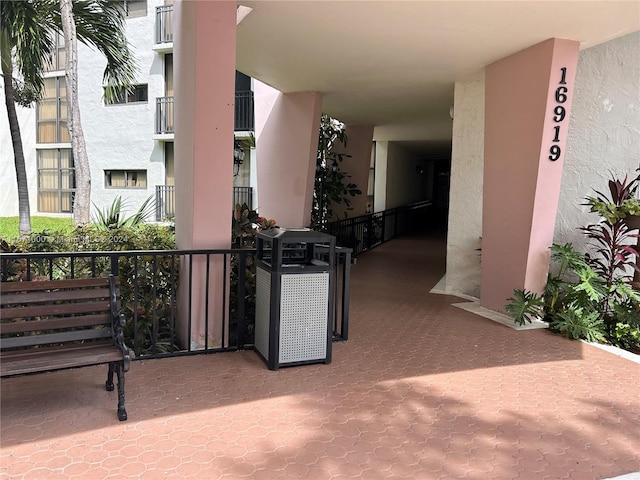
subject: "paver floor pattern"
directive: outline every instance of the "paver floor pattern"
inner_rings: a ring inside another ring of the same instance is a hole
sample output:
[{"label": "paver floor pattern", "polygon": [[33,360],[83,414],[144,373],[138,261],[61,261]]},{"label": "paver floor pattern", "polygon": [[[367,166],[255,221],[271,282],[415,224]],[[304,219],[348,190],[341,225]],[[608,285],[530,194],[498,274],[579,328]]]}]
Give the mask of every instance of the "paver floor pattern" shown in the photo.
[{"label": "paver floor pattern", "polygon": [[310,479],[353,478],[364,479],[599,479],[640,470],[640,365],[579,342],[573,342],[542,330],[516,331],[449,305],[461,299],[428,293],[444,272],[444,244],[427,237],[399,238],[359,257],[352,272],[350,341],[333,344],[333,363],[269,371],[253,351],[134,362],[127,376],[128,422],[117,421],[114,394],[103,389],[105,368],[96,367],[2,380],[0,472],[3,479]]}]

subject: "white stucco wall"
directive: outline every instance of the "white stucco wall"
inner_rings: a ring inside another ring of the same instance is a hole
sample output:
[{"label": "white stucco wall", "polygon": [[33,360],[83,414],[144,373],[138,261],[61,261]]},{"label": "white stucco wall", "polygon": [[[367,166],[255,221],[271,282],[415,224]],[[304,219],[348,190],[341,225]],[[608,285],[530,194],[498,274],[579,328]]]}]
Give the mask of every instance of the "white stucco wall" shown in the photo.
[{"label": "white stucco wall", "polygon": [[594,194],[594,188],[604,193],[608,191],[607,183],[612,173],[621,178],[627,173],[631,176],[640,165],[640,31],[585,50],[580,53],[564,165],[559,207],[554,238],[555,243],[572,242],[578,251],[586,251],[587,239],[577,228],[599,221],[597,215],[588,213],[588,208],[582,205],[586,196]]},{"label": "white stucco wall", "polygon": [[[164,184],[164,144],[152,139],[155,126],[155,98],[164,96],[164,60],[162,55],[153,51],[155,26],[155,7],[164,4],[163,0],[148,0],[147,16],[127,19],[127,36],[133,53],[138,63],[138,83],[148,83],[148,103],[142,104],[104,106],[102,73],[107,62],[98,51],[83,45],[78,44],[79,70],[79,99],[81,110],[81,117],[92,175],[92,201],[102,207],[109,206],[118,194],[129,203],[128,212],[133,212],[149,196],[154,194],[154,184]],[[5,109],[1,108],[0,117],[0,216],[18,216],[17,190],[11,138]],[[19,108],[19,117],[29,184],[31,215],[50,215],[37,212],[37,176],[35,135],[36,131],[35,108],[29,109]],[[147,170],[147,189],[106,189],[104,183],[104,169]],[[4,89],[0,87],[0,96],[4,106]]]},{"label": "white stucco wall", "polygon": [[463,294],[478,298],[480,294],[480,253],[482,229],[482,202],[484,147],[484,79],[456,83],[454,94],[454,110],[449,209],[447,244],[447,263],[444,290],[450,294]]},{"label": "white stucco wall", "polygon": [[[163,0],[148,0],[147,16],[127,19],[127,37],[138,64],[137,83],[148,84],[148,103],[104,106],[102,74],[107,61],[97,51],[79,44],[79,87],[82,121],[92,175],[92,201],[102,208],[111,204],[118,195],[127,202],[127,212],[132,213],[148,197],[155,194],[154,184],[165,184],[164,144],[152,138],[155,127],[155,109],[156,97],[164,97],[164,56],[153,50],[154,41],[155,7],[163,4]],[[147,170],[147,189],[135,189],[105,188],[104,170]]]}]

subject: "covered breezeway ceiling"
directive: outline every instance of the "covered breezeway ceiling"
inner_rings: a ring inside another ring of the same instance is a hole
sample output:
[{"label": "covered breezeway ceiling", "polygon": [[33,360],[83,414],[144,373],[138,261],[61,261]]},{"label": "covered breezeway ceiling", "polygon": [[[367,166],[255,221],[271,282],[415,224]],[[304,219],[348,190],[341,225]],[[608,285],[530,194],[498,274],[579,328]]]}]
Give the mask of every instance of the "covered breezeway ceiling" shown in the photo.
[{"label": "covered breezeway ceiling", "polygon": [[640,1],[390,1],[308,1],[246,0],[238,3],[254,9],[237,27],[237,69],[284,92],[318,91],[324,94],[323,111],[349,124],[386,126],[376,130],[391,140],[451,141],[451,121],[449,110],[453,102],[454,82],[476,78],[486,65],[552,37],[580,40],[582,49],[640,30]]}]

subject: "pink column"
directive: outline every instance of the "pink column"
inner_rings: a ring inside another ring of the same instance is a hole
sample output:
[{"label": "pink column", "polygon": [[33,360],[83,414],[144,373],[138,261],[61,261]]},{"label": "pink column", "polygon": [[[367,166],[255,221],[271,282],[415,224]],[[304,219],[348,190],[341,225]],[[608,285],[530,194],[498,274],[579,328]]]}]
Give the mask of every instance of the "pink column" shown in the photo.
[{"label": "pink column", "polygon": [[352,209],[347,211],[343,206],[339,205],[333,208],[335,218],[340,219],[345,217],[345,210],[349,218],[365,214],[367,205],[367,190],[369,178],[369,171],[372,153],[373,131],[373,126],[360,126],[346,125],[347,147],[342,149],[335,150],[351,156],[346,157],[342,163],[340,169],[351,177],[347,181],[355,184],[363,193],[355,197],[349,197]]},{"label": "pink column", "polygon": [[[230,248],[232,210],[235,66],[236,38],[236,2],[218,1],[178,1],[174,8],[175,39],[174,43],[175,71],[179,72],[175,77],[175,174],[176,196],[176,242],[179,249]],[[219,342],[219,328],[211,328],[222,323],[222,260],[213,258],[210,265],[209,312],[205,312],[205,262],[203,258],[195,258],[193,266],[193,288],[191,298],[188,297],[188,265],[182,261],[179,298],[180,320],[184,326],[183,333],[185,339],[189,299],[192,306],[192,319],[191,340],[192,346],[204,344],[204,315],[208,315],[209,329],[217,335],[210,338],[210,342]]]},{"label": "pink column", "polygon": [[550,255],[549,248],[552,243],[561,181],[564,151],[566,143],[579,46],[579,42],[559,39],[550,39],[486,67],[485,130],[481,295],[481,304],[488,309],[503,311],[507,298],[518,288],[524,288],[540,294],[545,285]]},{"label": "pink column", "polygon": [[263,101],[261,86],[255,89],[256,101],[256,140],[258,180],[258,206],[260,215],[275,219],[280,227],[307,227],[310,223],[319,127],[320,123],[322,96],[316,92],[304,92],[283,94],[265,86],[267,100]]}]

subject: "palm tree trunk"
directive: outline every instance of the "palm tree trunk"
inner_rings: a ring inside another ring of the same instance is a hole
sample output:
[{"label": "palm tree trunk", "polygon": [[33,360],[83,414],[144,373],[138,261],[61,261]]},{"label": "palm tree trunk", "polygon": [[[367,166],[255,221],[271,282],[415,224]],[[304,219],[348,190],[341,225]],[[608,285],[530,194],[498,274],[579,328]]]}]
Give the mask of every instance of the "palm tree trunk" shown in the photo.
[{"label": "palm tree trunk", "polygon": [[2,63],[1,67],[5,92],[5,100],[14,154],[14,159],[16,174],[18,194],[19,214],[19,232],[21,236],[31,233],[29,196],[25,162],[20,129],[14,100],[13,79],[13,67],[11,61],[11,50],[7,36],[3,34],[0,39]]},{"label": "palm tree trunk", "polygon": [[78,95],[77,65],[78,67],[76,26],[73,15],[71,0],[60,0],[60,6],[62,25],[65,39],[67,60],[66,77],[66,89],[68,109],[68,124],[71,140],[75,171],[76,189],[73,207],[73,218],[76,226],[89,223],[90,217],[91,174],[81,122]]}]

